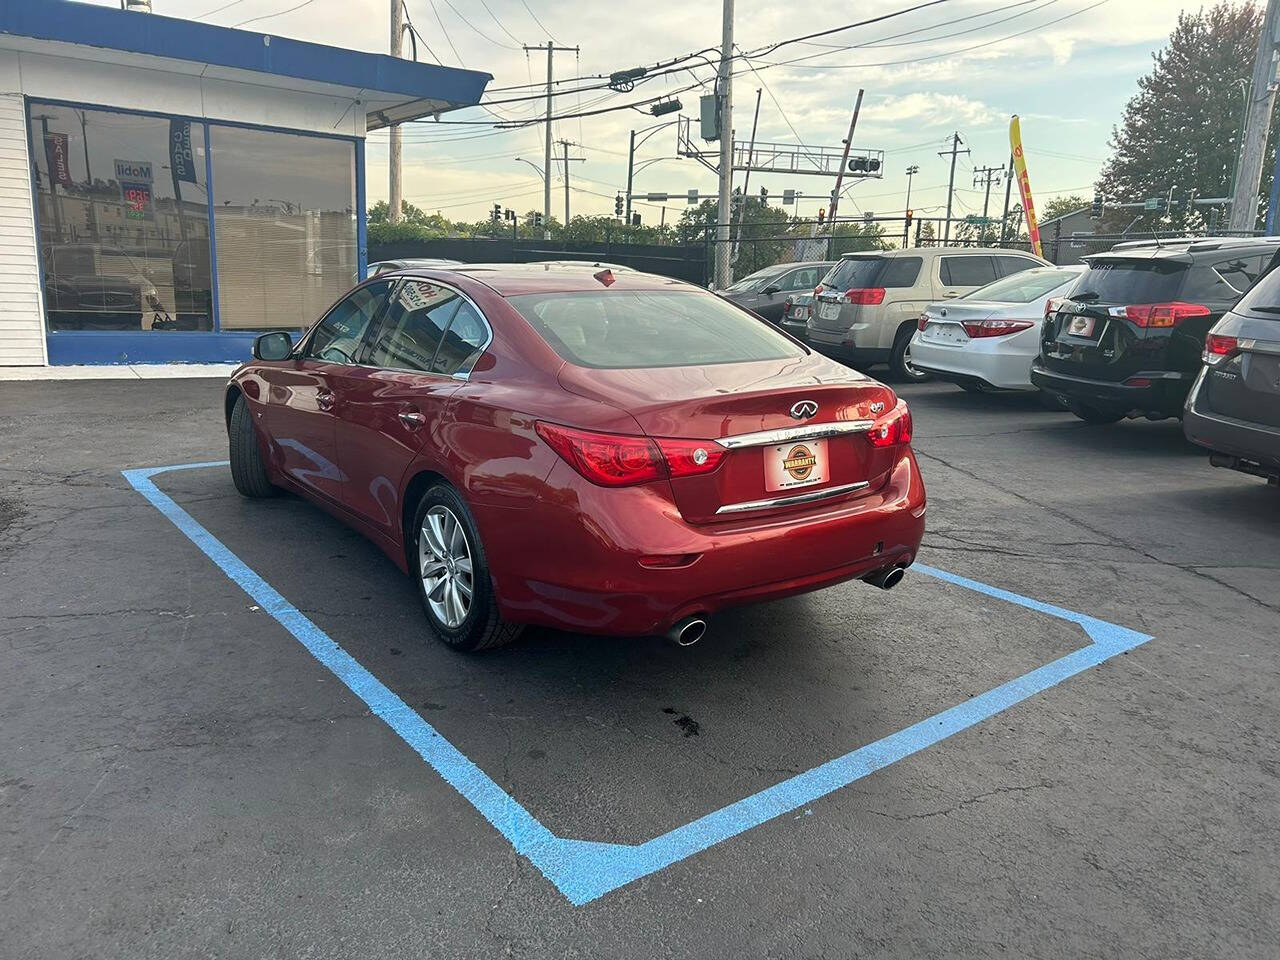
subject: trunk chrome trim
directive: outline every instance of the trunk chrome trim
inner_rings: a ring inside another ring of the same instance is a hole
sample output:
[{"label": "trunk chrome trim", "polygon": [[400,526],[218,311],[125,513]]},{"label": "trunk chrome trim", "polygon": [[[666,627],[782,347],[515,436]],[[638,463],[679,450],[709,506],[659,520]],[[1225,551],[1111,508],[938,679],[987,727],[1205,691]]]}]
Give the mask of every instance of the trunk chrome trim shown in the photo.
[{"label": "trunk chrome trim", "polygon": [[831,422],[742,434],[721,438],[715,442],[727,449],[736,449],[746,447],[773,445],[797,440],[816,439],[869,431],[874,425],[875,420],[864,420]]},{"label": "trunk chrome trim", "polygon": [[825,500],[868,487],[870,481],[862,481],[802,494],[726,505],[717,509],[716,514],[720,515],[762,509],[770,507],[795,505]]}]

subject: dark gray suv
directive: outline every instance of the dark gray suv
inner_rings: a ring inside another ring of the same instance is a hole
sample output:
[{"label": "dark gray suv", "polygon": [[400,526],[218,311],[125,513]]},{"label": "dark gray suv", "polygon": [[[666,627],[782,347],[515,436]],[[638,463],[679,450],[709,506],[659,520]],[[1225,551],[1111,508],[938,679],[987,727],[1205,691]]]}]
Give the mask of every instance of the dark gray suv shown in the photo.
[{"label": "dark gray suv", "polygon": [[1212,451],[1211,464],[1266,478],[1272,486],[1280,488],[1280,270],[1272,269],[1210,330],[1206,338],[1203,356],[1204,364],[1188,396],[1184,413],[1184,430],[1188,439]]}]

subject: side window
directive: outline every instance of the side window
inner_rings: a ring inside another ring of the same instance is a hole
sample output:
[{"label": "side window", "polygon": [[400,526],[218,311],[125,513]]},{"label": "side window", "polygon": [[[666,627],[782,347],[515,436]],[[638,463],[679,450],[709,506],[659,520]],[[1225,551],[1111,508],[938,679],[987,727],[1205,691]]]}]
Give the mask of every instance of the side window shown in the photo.
[{"label": "side window", "polygon": [[387,281],[379,281],[359,288],[332,308],[317,326],[307,345],[304,355],[308,358],[337,363],[354,363],[364,336],[370,324],[386,302],[391,284]]},{"label": "side window", "polygon": [[1213,270],[1221,280],[1230,285],[1237,296],[1247,292],[1259,279],[1269,261],[1269,255],[1254,254],[1237,257],[1214,263]]},{"label": "side window", "polygon": [[784,286],[784,290],[788,291],[807,290],[811,291],[818,284],[817,269],[812,267],[798,270],[791,273],[788,281]]},{"label": "side window", "polygon": [[942,258],[940,276],[944,286],[967,287],[978,287],[993,282],[996,278],[991,256],[951,256]]},{"label": "side window", "polygon": [[397,289],[380,327],[368,361],[373,366],[431,373],[433,361],[446,329],[461,300],[453,290],[428,281],[407,279]]},{"label": "side window", "polygon": [[450,376],[460,373],[469,373],[488,338],[488,328],[474,307],[463,299],[454,314],[438,350],[432,367],[433,371]]},{"label": "side window", "polygon": [[878,285],[885,288],[909,288],[914,286],[918,278],[922,265],[922,259],[918,257],[897,257],[889,258]]},{"label": "side window", "polygon": [[1024,257],[1007,255],[998,255],[994,257],[1001,277],[1009,276],[1031,268],[1043,266],[1042,264]]}]

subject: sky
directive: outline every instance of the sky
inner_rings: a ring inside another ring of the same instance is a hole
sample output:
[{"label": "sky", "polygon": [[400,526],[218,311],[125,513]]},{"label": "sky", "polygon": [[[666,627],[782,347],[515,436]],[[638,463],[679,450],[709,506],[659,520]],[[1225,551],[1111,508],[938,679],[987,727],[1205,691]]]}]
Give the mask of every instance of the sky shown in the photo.
[{"label": "sky", "polygon": [[[950,0],[873,26],[843,31],[742,62],[734,82],[734,125],[741,140],[749,136],[757,89],[763,89],[757,141],[840,147],[859,87],[866,90],[853,146],[886,151],[883,177],[854,183],[841,201],[841,213],[900,214],[906,204],[907,166],[918,165],[910,202],[918,216],[942,215],[951,157],[938,155],[957,131],[969,153],[957,157],[956,214],[981,213],[985,195],[974,184],[974,168],[1008,163],[1008,116],[1019,114],[1033,193],[1040,208],[1056,194],[1090,195],[1123,108],[1183,9],[1194,11],[1203,4],[1176,0]],[[520,49],[549,41],[580,50],[554,54],[556,77],[595,76],[720,45],[722,4],[705,0],[648,0],[640,6],[567,0],[404,0],[420,36],[419,58],[492,73],[491,87],[527,86],[545,79],[546,53]],[[544,115],[545,103],[534,89],[490,93],[489,100],[532,97],[525,101],[445,113],[445,123],[420,122],[404,127],[404,195],[412,204],[455,220],[483,220],[496,202],[523,212],[541,207],[541,175],[525,159],[542,166],[544,125],[494,131],[498,114],[524,120]],[[155,13],[374,52],[388,50],[390,0],[152,0]],[[554,138],[573,141],[570,177],[572,214],[612,215],[615,193],[625,188],[629,131],[661,123],[646,112],[625,109],[590,117],[562,119],[553,125]],[[912,6],[922,0],[865,0],[857,4],[736,0],[735,43],[748,54],[769,44]],[[695,160],[676,158],[675,126],[654,131],[637,153],[637,163],[661,158],[636,174],[635,192],[714,195],[715,176]],[[622,105],[704,82],[706,88],[678,92],[685,114],[696,118],[700,93],[711,93],[711,67],[658,78],[596,106]],[[765,187],[773,203],[789,188],[806,195],[790,212],[813,217],[835,184],[830,177],[753,173],[749,191]],[[387,197],[387,133],[371,133],[367,150],[369,203]],[[563,217],[563,163],[554,163],[552,215]],[[662,205],[639,202],[634,208],[648,224],[659,222]],[[578,95],[557,97],[556,112],[577,112]],[[683,196],[666,205],[666,222],[675,221],[686,206]],[[999,214],[1004,185],[992,189],[991,208]],[[581,95],[583,105],[598,99],[600,91]]]}]

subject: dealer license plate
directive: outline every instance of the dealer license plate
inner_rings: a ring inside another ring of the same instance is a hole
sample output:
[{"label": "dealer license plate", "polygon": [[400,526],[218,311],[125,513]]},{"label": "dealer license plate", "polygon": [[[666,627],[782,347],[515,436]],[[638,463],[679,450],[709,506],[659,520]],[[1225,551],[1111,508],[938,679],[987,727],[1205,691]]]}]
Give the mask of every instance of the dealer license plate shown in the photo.
[{"label": "dealer license plate", "polygon": [[828,466],[826,439],[793,442],[766,448],[765,453],[766,489],[771,492],[818,484],[826,481]]},{"label": "dealer license plate", "polygon": [[1075,316],[1070,323],[1067,331],[1071,336],[1088,337],[1092,337],[1096,322],[1095,318],[1087,316]]},{"label": "dealer license plate", "polygon": [[840,310],[839,304],[833,303],[819,303],[818,312],[819,319],[830,320],[838,318]]}]

